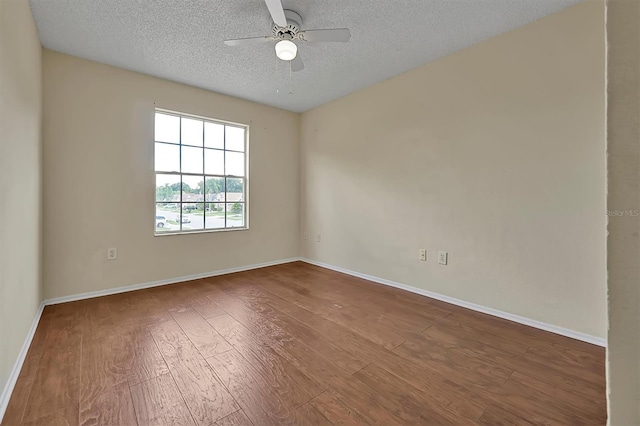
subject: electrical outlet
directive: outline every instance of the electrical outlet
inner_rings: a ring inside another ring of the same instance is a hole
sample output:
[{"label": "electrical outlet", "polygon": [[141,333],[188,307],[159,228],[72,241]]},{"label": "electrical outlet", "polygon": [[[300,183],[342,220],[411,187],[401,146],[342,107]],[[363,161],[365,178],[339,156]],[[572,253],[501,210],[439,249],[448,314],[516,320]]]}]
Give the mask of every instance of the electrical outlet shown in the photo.
[{"label": "electrical outlet", "polygon": [[438,254],[438,263],[443,265],[447,265],[448,261],[448,253],[443,251],[439,251]]},{"label": "electrical outlet", "polygon": [[303,237],[305,241],[308,240],[308,235],[306,231],[303,236]]},{"label": "electrical outlet", "polygon": [[109,248],[107,251],[107,260],[116,260],[117,258],[117,249],[115,248]]},{"label": "electrical outlet", "polygon": [[419,260],[422,261],[426,261],[427,259],[427,254],[425,249],[419,249]]},{"label": "electrical outlet", "polygon": [[316,238],[316,242],[319,242],[317,243],[321,242],[321,234],[317,234]]}]

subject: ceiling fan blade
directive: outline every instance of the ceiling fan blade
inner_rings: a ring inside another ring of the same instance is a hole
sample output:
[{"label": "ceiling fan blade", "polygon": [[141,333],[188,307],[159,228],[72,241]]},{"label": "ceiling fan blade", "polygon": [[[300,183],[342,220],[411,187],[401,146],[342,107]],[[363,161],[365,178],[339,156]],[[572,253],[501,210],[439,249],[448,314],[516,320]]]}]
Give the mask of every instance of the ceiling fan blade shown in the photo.
[{"label": "ceiling fan blade", "polygon": [[268,36],[260,37],[247,38],[237,39],[225,40],[224,43],[229,46],[252,45],[267,42],[272,40],[272,37]]},{"label": "ceiling fan blade", "polygon": [[299,34],[303,40],[310,42],[347,42],[350,40],[351,36],[349,29],[345,28],[338,29],[329,29],[309,30],[300,32]]},{"label": "ceiling fan blade", "polygon": [[274,23],[281,27],[287,27],[287,22],[282,5],[281,0],[264,0],[268,8]]},{"label": "ceiling fan blade", "polygon": [[291,69],[293,72],[297,72],[302,70],[303,68],[304,70],[304,63],[298,51],[298,53],[295,58],[291,61]]}]

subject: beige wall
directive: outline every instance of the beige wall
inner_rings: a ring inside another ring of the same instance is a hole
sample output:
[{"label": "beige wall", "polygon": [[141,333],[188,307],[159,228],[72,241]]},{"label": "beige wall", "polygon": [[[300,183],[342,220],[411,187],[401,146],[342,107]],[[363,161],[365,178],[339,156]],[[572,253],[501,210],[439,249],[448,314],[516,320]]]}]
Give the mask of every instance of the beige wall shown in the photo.
[{"label": "beige wall", "polygon": [[41,46],[27,0],[0,0],[0,391],[3,390],[41,302],[40,236],[41,232]]},{"label": "beige wall", "polygon": [[[63,296],[196,274],[294,257],[298,255],[298,155],[299,115],[46,50],[43,56],[44,107],[43,125],[44,137],[44,286],[46,298]],[[250,125],[250,230],[186,235],[154,237],[155,193],[153,154],[153,106]],[[108,247],[118,248],[118,260],[107,262],[106,255]]]},{"label": "beige wall", "polygon": [[607,246],[608,252],[609,326],[608,358],[609,420],[611,425],[640,425],[640,219],[638,215],[640,211],[640,2],[628,0],[608,0],[607,16],[608,70],[608,210],[612,213],[609,217]]},{"label": "beige wall", "polygon": [[[301,247],[303,257],[387,279],[601,338],[606,337],[605,212],[605,101],[604,2],[591,0],[303,114],[301,128],[301,232],[309,235]],[[449,265],[443,267],[435,262],[438,249],[449,252]],[[428,262],[418,262],[418,248],[428,249]]]}]

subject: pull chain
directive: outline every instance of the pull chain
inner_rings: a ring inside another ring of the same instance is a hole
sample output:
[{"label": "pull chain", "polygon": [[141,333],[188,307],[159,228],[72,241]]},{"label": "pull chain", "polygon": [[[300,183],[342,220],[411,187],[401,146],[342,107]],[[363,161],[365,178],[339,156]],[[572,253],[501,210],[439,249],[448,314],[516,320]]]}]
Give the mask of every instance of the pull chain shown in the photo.
[{"label": "pull chain", "polygon": [[279,91],[277,80],[278,82],[278,60],[277,56],[274,56],[274,61],[275,59],[274,66],[274,75],[276,79],[276,94],[279,94],[280,90]]},{"label": "pull chain", "polygon": [[289,63],[289,94],[290,96],[293,92],[292,91],[292,61],[288,61]]}]

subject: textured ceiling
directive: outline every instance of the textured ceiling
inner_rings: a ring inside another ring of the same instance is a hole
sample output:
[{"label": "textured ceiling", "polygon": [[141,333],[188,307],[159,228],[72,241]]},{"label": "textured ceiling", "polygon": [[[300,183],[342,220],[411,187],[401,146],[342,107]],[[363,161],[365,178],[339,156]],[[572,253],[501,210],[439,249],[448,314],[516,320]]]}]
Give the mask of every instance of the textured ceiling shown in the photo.
[{"label": "textured ceiling", "polygon": [[304,71],[292,74],[293,93],[289,93],[289,64],[275,59],[273,43],[230,48],[222,43],[224,39],[270,35],[271,19],[264,0],[30,0],[43,47],[131,70],[298,112],[302,112],[471,45],[576,4],[577,0],[283,0],[284,9],[296,10],[303,18],[302,29],[349,28],[352,34],[350,43],[299,43],[299,52],[305,63]]}]

